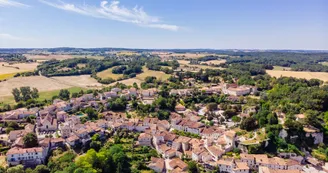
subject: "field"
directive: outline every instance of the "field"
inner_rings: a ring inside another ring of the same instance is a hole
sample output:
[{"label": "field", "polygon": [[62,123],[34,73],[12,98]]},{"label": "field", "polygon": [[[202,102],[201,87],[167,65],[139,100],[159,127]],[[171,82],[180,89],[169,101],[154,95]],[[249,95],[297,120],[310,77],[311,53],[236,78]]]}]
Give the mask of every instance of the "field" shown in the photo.
[{"label": "field", "polygon": [[56,55],[58,54],[54,55],[53,54],[41,55],[36,55],[28,54],[24,54],[24,56],[25,56],[29,59],[40,61],[49,60],[51,59],[62,60],[76,58],[83,58],[88,57],[86,58],[102,59],[105,57],[101,56],[85,55]]},{"label": "field", "polygon": [[122,75],[124,74],[114,74],[113,75],[112,70],[114,67],[108,69],[97,73],[97,76],[103,79],[105,79],[109,77],[116,80],[124,76]]},{"label": "field", "polygon": [[206,63],[210,65],[211,64],[216,65],[223,64],[227,61],[223,59],[224,60],[213,60],[203,62]]},{"label": "field", "polygon": [[143,81],[140,80],[135,78],[129,78],[131,79],[127,79],[112,83],[113,84],[109,84],[109,86],[113,86],[117,83],[122,83],[129,86],[130,84],[132,87],[133,83],[137,83],[137,84],[140,88],[140,85]]},{"label": "field", "polygon": [[275,68],[272,70],[281,71],[289,71],[292,69],[289,67],[276,66],[272,66]]},{"label": "field", "polygon": [[13,64],[9,64],[5,62],[1,62],[0,65],[0,74],[5,74],[14,73],[23,72],[32,71],[36,69],[39,64],[40,63],[21,63]]},{"label": "field", "polygon": [[327,66],[328,66],[328,62],[320,62],[320,64]]},{"label": "field", "polygon": [[[190,67],[195,67],[203,69],[222,69],[224,68],[210,66],[204,65],[197,65],[189,64],[189,61],[187,60],[178,60],[178,61],[180,65],[180,67],[184,68],[183,67],[183,65],[186,65]],[[225,60],[221,60],[224,61],[225,63]],[[217,61],[219,60],[214,60]]]},{"label": "field", "polygon": [[70,88],[74,87],[85,88],[92,87],[96,87],[103,86],[100,84],[94,79],[87,75],[82,75],[80,76],[76,76],[58,77],[48,78],[41,76],[19,77],[10,79],[6,81],[0,82],[0,97],[6,96],[10,96],[13,88],[18,88],[24,86],[29,86],[32,88],[37,88],[40,92],[57,90]]},{"label": "field", "polygon": [[215,55],[216,54],[212,54],[200,53],[201,54],[193,53],[158,53],[158,55],[162,58],[167,58],[172,56],[175,57],[190,59],[194,59],[203,57],[211,55]]},{"label": "field", "polygon": [[78,76],[66,76],[56,77],[52,77],[50,78],[60,83],[65,84],[72,87],[90,88],[94,88],[101,87],[102,85],[102,84],[97,82],[97,80],[91,77],[89,76],[91,75],[82,75]]},{"label": "field", "polygon": [[[39,98],[37,100],[41,101],[47,99],[52,99],[52,97],[59,94],[60,90],[50,90],[52,91],[47,91],[39,92]],[[15,102],[13,96],[11,96],[7,95],[9,96],[0,97],[0,107],[3,104],[8,104],[12,105],[16,103]],[[67,88],[70,92],[71,93],[78,92],[82,90],[83,90],[83,88],[75,87],[70,87],[72,88]]]},{"label": "field", "polygon": [[287,71],[270,70],[266,70],[267,73],[272,76],[278,78],[282,76],[291,77],[300,78],[311,79],[316,78],[314,79],[319,79],[323,81],[328,81],[328,73],[324,72],[305,72]]},{"label": "field", "polygon": [[157,78],[157,79],[166,80],[171,76],[168,74],[163,73],[165,72],[157,71],[149,70],[148,68],[144,67],[143,68],[143,73],[137,75],[136,78],[137,79],[142,81],[148,76],[153,76]]}]

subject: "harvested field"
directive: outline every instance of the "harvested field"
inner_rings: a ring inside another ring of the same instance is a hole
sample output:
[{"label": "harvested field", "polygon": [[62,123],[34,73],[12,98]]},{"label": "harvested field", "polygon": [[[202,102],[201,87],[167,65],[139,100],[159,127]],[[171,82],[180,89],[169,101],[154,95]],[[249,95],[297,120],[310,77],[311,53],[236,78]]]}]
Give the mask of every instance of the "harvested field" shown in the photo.
[{"label": "harvested field", "polygon": [[73,58],[86,58],[84,57],[89,58],[101,60],[104,59],[104,56],[92,55],[73,55]]},{"label": "harvested field", "polygon": [[0,65],[0,74],[4,74],[15,73],[21,72],[34,71],[37,67],[40,64],[38,63],[21,63],[13,64],[9,64],[5,62],[1,62]]},{"label": "harvested field", "polygon": [[124,74],[116,74],[112,73],[112,69],[115,67],[110,68],[108,69],[97,73],[97,76],[103,79],[109,78],[109,77],[116,80],[124,76],[122,75]]},{"label": "harvested field", "polygon": [[25,54],[23,55],[29,59],[36,60],[52,60],[50,59],[62,60],[74,58],[72,55],[50,55],[52,54],[46,55],[37,55]]},{"label": "harvested field", "polygon": [[[172,56],[175,57],[181,58],[192,59],[199,58],[211,55],[215,55],[216,54],[212,54],[200,53],[201,54],[193,53],[161,53],[158,55],[162,58],[167,58]],[[219,56],[218,54],[217,56]]]},{"label": "harvested field", "polygon": [[136,78],[137,79],[142,80],[140,81],[144,81],[144,79],[148,76],[153,76],[157,78],[157,79],[166,80],[172,75],[166,74],[164,72],[158,71],[149,70],[148,68],[144,66],[143,69],[143,73],[137,75]]},{"label": "harvested field", "polygon": [[186,60],[178,60],[179,63],[181,68],[183,68],[184,65],[186,65],[190,67],[194,67],[204,69],[222,69],[224,68],[210,66],[206,65],[197,65],[189,64],[190,61]]},{"label": "harvested field", "polygon": [[275,68],[272,70],[281,71],[289,71],[292,69],[289,67],[276,66],[272,66]]},{"label": "harvested field", "polygon": [[216,65],[223,64],[227,61],[223,59],[224,60],[213,60],[202,62],[207,64],[210,65]]},{"label": "harvested field", "polygon": [[57,81],[59,83],[65,84],[70,86],[73,87],[90,88],[100,87],[104,86],[102,84],[97,82],[97,80],[91,77],[89,76],[91,75],[82,75],[78,76],[67,76],[55,77],[51,77],[51,79],[53,79]]},{"label": "harvested field", "polygon": [[132,79],[126,79],[121,81],[115,82],[111,84],[109,84],[109,86],[113,86],[117,83],[122,83],[129,86],[130,84],[132,87],[133,83],[137,83],[137,84],[140,88],[140,84],[143,82],[141,80],[134,78],[130,78]]},{"label": "harvested field", "polygon": [[82,75],[80,76],[73,76],[57,77],[49,78],[41,76],[19,77],[13,78],[6,81],[0,82],[0,97],[5,96],[10,96],[13,88],[18,88],[24,86],[29,86],[32,88],[36,88],[41,92],[46,91],[50,91],[64,89],[75,87],[85,88],[92,87],[99,87],[103,85],[99,83],[88,75]]},{"label": "harvested field", "polygon": [[25,56],[29,59],[40,61],[55,59],[58,60],[62,60],[76,58],[85,58],[85,57],[89,58],[100,59],[104,59],[104,57],[103,56],[91,55],[64,55],[66,54],[60,55],[54,55],[50,54],[44,55],[38,55],[24,54],[24,56]]},{"label": "harvested field", "polygon": [[328,66],[328,62],[327,61],[326,62],[322,62],[318,63],[326,66]]},{"label": "harvested field", "polygon": [[278,78],[282,76],[291,77],[300,78],[311,79],[316,78],[314,79],[319,79],[323,81],[328,81],[328,73],[324,72],[304,72],[288,71],[284,71],[270,70],[266,70],[267,73],[272,76]]},{"label": "harvested field", "polygon": [[71,86],[61,83],[60,83],[55,80],[48,78],[40,76],[31,76],[29,77],[18,77],[10,79],[6,81],[0,82],[0,97],[3,96],[10,96],[11,94],[12,89],[17,88],[24,86],[28,86],[36,88],[41,92],[44,91],[55,90],[67,88],[70,88]]}]

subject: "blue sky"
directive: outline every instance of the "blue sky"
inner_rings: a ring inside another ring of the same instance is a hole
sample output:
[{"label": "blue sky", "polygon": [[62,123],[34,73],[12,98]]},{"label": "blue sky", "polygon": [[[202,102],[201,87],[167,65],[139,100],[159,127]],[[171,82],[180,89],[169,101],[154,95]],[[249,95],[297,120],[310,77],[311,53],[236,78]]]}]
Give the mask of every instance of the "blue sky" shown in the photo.
[{"label": "blue sky", "polygon": [[19,48],[66,47],[115,47],[138,48],[203,48],[226,49],[305,49],[328,50],[328,0],[322,0],[137,0],[104,1],[100,0],[0,0],[0,48]]}]

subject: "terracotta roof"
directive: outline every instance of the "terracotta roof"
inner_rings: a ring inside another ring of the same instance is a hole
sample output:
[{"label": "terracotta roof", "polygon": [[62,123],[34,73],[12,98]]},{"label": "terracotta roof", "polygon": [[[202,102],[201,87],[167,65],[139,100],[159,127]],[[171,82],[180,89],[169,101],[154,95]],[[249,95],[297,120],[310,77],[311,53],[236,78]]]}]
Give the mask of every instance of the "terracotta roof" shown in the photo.
[{"label": "terracotta roof", "polygon": [[75,135],[71,135],[70,137],[66,139],[68,142],[73,142],[80,139],[79,138],[79,137]]},{"label": "terracotta roof", "polygon": [[235,162],[236,164],[236,168],[234,169],[239,169],[246,170],[250,169],[247,164],[246,162]]},{"label": "terracotta roof", "polygon": [[31,153],[42,152],[45,150],[41,147],[27,148],[18,148],[14,147],[14,148],[9,149],[6,155],[18,154]]},{"label": "terracotta roof", "polygon": [[234,161],[230,160],[221,159],[216,163],[219,165],[227,165],[231,166],[233,162]]},{"label": "terracotta roof", "polygon": [[179,158],[176,158],[172,159],[169,163],[170,167],[172,167],[174,169],[178,167],[179,168],[183,170],[185,170],[188,166],[187,164],[180,159]]},{"label": "terracotta roof", "polygon": [[150,165],[149,163],[148,167],[154,167],[158,168],[162,170],[164,169],[165,165],[164,159],[161,158],[151,157],[150,161]]}]

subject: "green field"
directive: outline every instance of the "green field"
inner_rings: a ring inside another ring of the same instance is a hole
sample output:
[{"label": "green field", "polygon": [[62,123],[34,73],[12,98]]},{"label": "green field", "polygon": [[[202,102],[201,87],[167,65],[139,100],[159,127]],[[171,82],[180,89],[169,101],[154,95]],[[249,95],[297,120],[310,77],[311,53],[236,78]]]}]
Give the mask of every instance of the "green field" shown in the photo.
[{"label": "green field", "polygon": [[[41,101],[47,99],[52,99],[52,97],[59,94],[60,90],[53,90],[51,91],[39,92],[39,98],[37,100]],[[15,103],[13,96],[8,96],[0,98],[0,106],[2,106],[4,104],[14,105]],[[73,88],[69,88],[67,89],[71,92],[70,93],[78,92],[82,90],[82,88],[78,87],[71,87]]]}]

